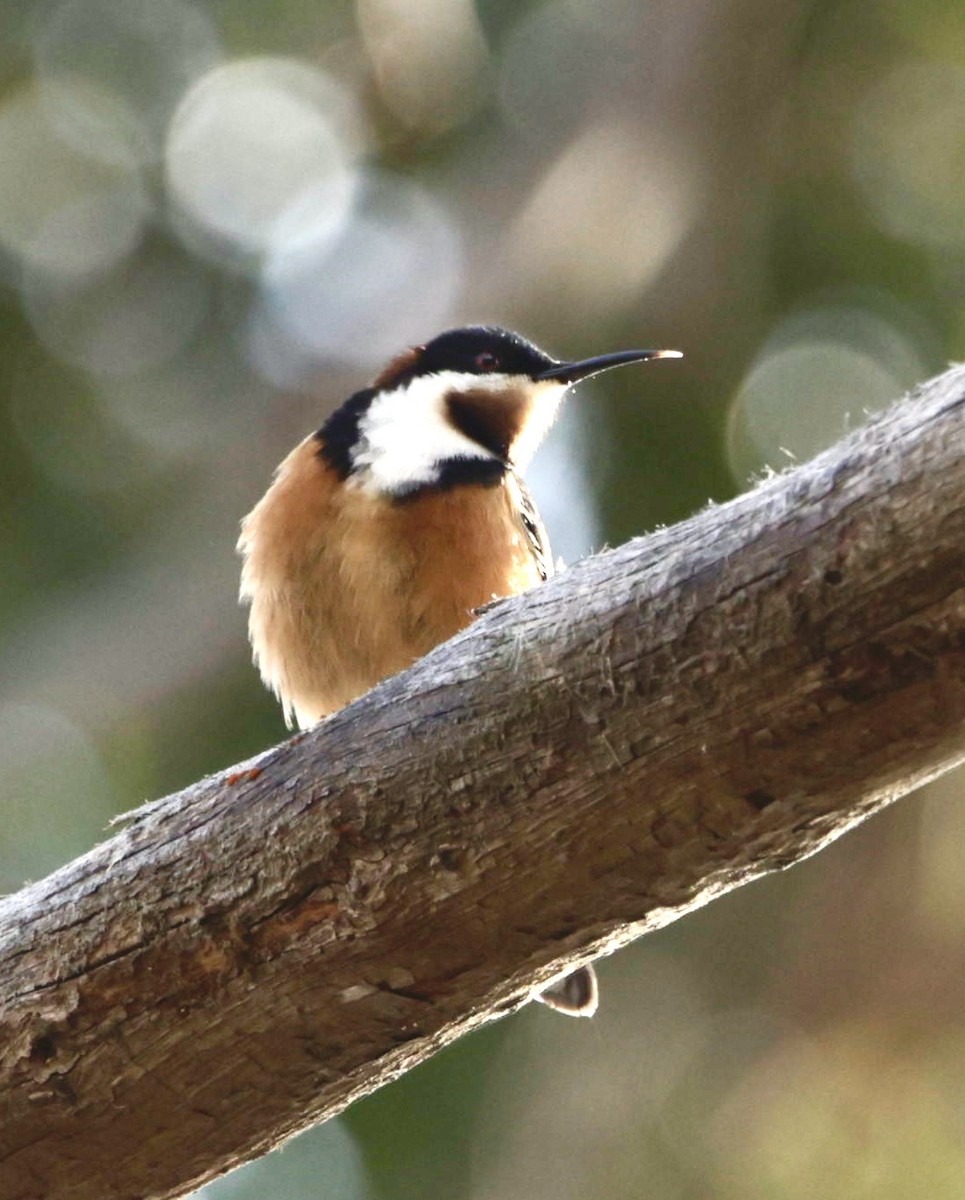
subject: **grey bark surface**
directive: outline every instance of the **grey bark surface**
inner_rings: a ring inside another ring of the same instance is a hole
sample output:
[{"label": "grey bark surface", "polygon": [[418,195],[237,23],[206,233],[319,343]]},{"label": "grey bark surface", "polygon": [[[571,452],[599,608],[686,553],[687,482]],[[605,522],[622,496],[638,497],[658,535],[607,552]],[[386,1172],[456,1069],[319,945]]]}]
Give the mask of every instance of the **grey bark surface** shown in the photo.
[{"label": "grey bark surface", "polygon": [[179,1195],[377,1088],[473,1027],[517,1006],[558,971],[611,950],[734,887],[803,858],[879,807],[961,761],[965,752],[965,369],[955,368],[807,465],[677,526],[581,563],[524,597],[497,605],[461,635],[312,731],[142,810],[115,838],[0,904],[0,1199],[88,1200]]}]

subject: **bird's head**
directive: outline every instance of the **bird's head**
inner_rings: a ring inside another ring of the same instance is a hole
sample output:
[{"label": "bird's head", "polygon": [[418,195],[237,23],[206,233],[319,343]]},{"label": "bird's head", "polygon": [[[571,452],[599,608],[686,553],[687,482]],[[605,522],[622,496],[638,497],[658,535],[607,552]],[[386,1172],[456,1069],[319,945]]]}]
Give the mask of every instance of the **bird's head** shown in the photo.
[{"label": "bird's head", "polygon": [[559,362],[516,333],[494,327],[472,326],[446,331],[425,344],[405,350],[386,365],[370,387],[352,396],[318,432],[324,456],[343,476],[374,492],[399,498],[462,482],[495,482],[508,467],[525,466],[554,419],[563,393],[571,384],[617,365],[682,355],[674,350],[630,350],[572,362]]}]

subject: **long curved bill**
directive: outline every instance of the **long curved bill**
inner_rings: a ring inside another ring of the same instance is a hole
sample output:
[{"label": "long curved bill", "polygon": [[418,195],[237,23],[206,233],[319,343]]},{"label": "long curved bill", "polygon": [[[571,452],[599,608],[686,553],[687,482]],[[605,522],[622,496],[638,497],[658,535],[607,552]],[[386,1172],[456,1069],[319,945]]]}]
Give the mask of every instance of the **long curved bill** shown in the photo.
[{"label": "long curved bill", "polygon": [[665,358],[683,358],[681,351],[667,349],[659,350],[648,349],[617,352],[568,363],[559,363],[536,376],[536,380],[554,380],[570,384],[614,367],[636,362]]}]

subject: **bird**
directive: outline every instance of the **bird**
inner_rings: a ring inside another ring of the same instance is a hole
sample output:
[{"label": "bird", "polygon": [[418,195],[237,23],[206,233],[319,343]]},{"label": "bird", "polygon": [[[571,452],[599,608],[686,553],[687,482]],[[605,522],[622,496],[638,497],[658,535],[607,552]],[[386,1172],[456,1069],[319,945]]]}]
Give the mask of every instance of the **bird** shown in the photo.
[{"label": "bird", "polygon": [[[567,388],[584,379],[620,365],[681,356],[676,350],[630,350],[574,361],[558,361],[521,335],[496,326],[476,325],[451,329],[393,356],[369,385],[354,393],[280,463],[269,489],[243,521],[238,546],[242,559],[240,597],[249,607],[248,628],[255,666],[281,703],[287,724],[308,728],[407,666],[472,622],[479,610],[494,600],[521,594],[555,573],[547,532],[520,473],[553,423]],[[587,965],[554,982],[536,998],[568,1015],[593,1016],[599,999],[595,971]]]}]

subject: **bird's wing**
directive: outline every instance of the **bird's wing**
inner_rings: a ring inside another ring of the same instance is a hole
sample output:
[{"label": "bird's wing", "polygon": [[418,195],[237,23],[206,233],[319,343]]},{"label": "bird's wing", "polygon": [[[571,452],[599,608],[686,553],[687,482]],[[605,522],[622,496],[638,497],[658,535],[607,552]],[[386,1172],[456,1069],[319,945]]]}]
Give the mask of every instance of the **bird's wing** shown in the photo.
[{"label": "bird's wing", "polygon": [[548,535],[532,496],[524,481],[517,474],[515,478],[519,491],[519,514],[523,530],[535,561],[540,578],[543,582],[553,575],[555,570]]}]

